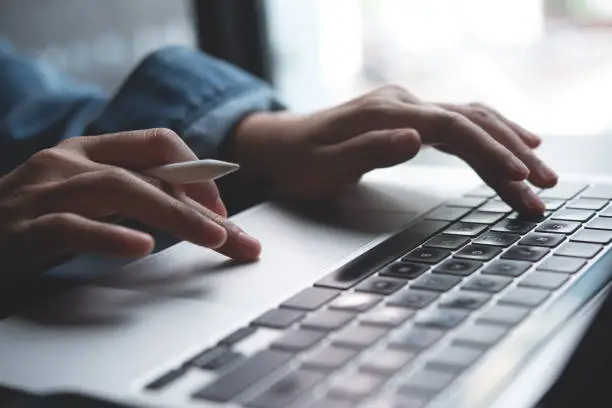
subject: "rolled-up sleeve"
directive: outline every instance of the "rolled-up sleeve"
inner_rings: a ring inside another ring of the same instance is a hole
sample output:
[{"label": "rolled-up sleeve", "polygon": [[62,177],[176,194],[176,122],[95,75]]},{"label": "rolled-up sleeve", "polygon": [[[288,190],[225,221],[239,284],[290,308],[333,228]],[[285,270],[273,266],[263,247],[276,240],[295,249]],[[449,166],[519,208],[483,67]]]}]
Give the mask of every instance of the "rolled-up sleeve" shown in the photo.
[{"label": "rolled-up sleeve", "polygon": [[180,47],[169,47],[156,52],[145,59],[133,72],[110,101],[101,114],[87,129],[89,134],[99,134],[139,128],[164,127],[175,130],[200,157],[221,157],[224,143],[234,126],[243,118],[253,112],[283,110],[284,106],[278,101],[271,87],[266,83],[232,65],[200,52]]},{"label": "rolled-up sleeve", "polygon": [[5,44],[0,44],[0,88],[4,90],[0,98],[0,171],[7,173],[37,151],[54,145],[64,139],[85,135],[94,135],[157,127],[169,128],[177,132],[201,158],[219,158],[233,127],[248,114],[259,111],[272,111],[284,109],[269,84],[230,64],[196,50],[180,47],[167,47],[150,54],[132,71],[114,94],[110,95],[92,86],[75,82],[34,61],[19,55]]}]

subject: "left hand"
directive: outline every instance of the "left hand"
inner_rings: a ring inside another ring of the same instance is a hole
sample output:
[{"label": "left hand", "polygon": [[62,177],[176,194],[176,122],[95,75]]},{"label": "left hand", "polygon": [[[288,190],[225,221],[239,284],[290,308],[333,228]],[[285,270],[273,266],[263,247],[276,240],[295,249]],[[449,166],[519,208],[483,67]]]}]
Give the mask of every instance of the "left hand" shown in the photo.
[{"label": "left hand", "polygon": [[524,181],[528,180],[537,187],[548,188],[557,184],[557,176],[532,150],[541,144],[541,139],[492,109],[480,104],[460,105],[425,103],[400,86],[386,86],[338,106],[308,115],[296,115],[285,113],[257,113],[246,118],[236,128],[230,150],[230,159],[241,164],[244,173],[273,185],[283,194],[296,198],[319,198],[335,194],[347,186],[355,183],[368,171],[401,163],[414,157],[424,145],[430,145],[442,151],[456,155],[464,160],[507,202],[517,211],[528,214],[541,214],[545,208],[544,204]]}]

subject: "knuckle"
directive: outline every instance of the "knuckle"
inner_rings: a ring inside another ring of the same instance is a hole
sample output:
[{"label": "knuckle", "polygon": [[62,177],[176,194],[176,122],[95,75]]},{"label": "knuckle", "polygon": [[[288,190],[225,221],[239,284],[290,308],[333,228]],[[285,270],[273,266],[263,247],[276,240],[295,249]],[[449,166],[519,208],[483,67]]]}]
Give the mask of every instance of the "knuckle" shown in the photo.
[{"label": "knuckle", "polygon": [[101,183],[99,183],[107,189],[115,190],[123,188],[123,186],[132,179],[133,175],[127,170],[122,168],[117,167],[113,167],[108,169],[97,172],[94,177],[98,178]]},{"label": "knuckle", "polygon": [[367,97],[362,99],[358,105],[355,114],[360,117],[366,120],[377,120],[385,117],[394,109],[395,105],[391,99],[382,95],[370,95]]},{"label": "knuckle", "polygon": [[488,109],[484,107],[480,106],[476,106],[475,108],[474,105],[471,109],[471,113],[476,117],[485,120],[489,120],[493,118],[493,116],[492,112]]},{"label": "knuckle", "polygon": [[77,215],[69,213],[57,213],[41,217],[41,224],[47,229],[51,231],[55,234],[62,235],[62,231],[68,226],[75,223],[78,219]]},{"label": "knuckle", "polygon": [[37,167],[43,167],[53,166],[68,160],[67,153],[61,149],[55,148],[49,148],[37,152],[29,158],[29,163]]},{"label": "knuckle", "polygon": [[448,111],[443,111],[436,113],[435,123],[437,123],[439,128],[443,130],[455,129],[464,126],[467,120],[462,114],[456,112]]},{"label": "knuckle", "polygon": [[169,129],[165,128],[156,128],[149,131],[145,132],[144,136],[147,144],[157,151],[164,151],[170,147],[175,145],[180,138],[175,132]]},{"label": "knuckle", "polygon": [[407,93],[406,89],[402,86],[401,85],[392,83],[393,84],[387,84],[378,89],[381,92],[385,94],[394,95],[402,95]]}]

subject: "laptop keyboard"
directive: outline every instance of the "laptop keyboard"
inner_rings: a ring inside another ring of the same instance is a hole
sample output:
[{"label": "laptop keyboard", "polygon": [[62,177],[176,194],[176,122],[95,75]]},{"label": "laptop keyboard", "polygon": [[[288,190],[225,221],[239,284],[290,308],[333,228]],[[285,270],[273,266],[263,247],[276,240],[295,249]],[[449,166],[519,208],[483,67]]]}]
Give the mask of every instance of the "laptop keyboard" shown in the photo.
[{"label": "laptop keyboard", "polygon": [[[288,407],[335,407],[354,406],[379,394],[385,396],[375,406],[425,407],[552,296],[566,289],[587,269],[587,265],[612,242],[612,186],[592,186],[570,183],[562,183],[552,189],[538,192],[548,206],[544,216],[526,220],[515,213],[487,187],[481,187],[434,210],[406,230],[295,295],[221,341],[150,384],[148,390],[160,389],[189,369],[217,370],[220,374],[218,379],[193,394],[192,398],[259,408]],[[236,351],[234,346],[260,330],[274,330],[282,333],[267,348],[247,358]]]}]

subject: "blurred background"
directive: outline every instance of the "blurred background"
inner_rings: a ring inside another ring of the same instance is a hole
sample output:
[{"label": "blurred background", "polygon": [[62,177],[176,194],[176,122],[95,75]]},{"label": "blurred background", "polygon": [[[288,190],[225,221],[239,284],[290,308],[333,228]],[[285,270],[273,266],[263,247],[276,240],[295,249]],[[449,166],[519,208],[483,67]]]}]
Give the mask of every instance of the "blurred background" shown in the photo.
[{"label": "blurred background", "polygon": [[[228,60],[271,82],[287,105],[296,111],[308,111],[332,105],[387,83],[401,84],[424,99],[439,101],[467,102],[478,101],[487,103],[545,138],[541,154],[561,171],[587,172],[612,171],[612,51],[612,0],[67,0],[0,0],[0,37],[8,38],[20,50],[77,78],[98,84],[112,92],[130,70],[147,53],[164,45],[175,44],[201,48],[212,54]],[[416,162],[459,165],[457,160],[429,151],[417,157]]]}]

